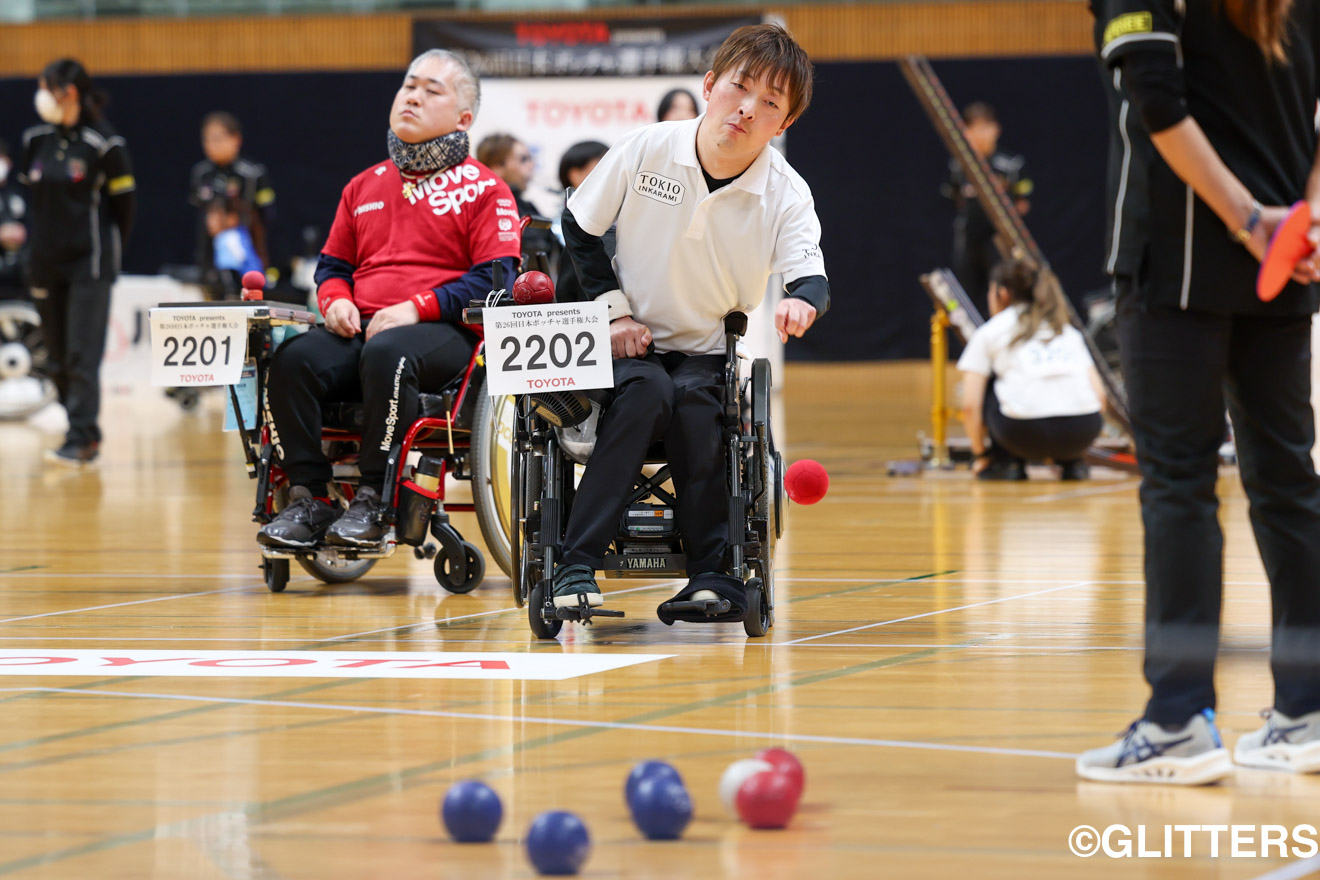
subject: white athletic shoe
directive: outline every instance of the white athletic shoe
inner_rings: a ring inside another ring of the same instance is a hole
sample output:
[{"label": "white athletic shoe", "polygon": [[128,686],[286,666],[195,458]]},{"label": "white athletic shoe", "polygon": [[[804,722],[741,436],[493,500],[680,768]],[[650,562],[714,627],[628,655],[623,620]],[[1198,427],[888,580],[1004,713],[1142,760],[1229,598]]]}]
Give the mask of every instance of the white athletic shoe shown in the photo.
[{"label": "white athletic shoe", "polygon": [[1302,774],[1320,772],[1320,711],[1309,713],[1294,719],[1275,710],[1267,710],[1261,714],[1267,719],[1264,727],[1243,736],[1237,741],[1234,751],[1234,762],[1243,766]]},{"label": "white athletic shoe", "polygon": [[1204,785],[1219,781],[1233,773],[1233,764],[1214,724],[1213,710],[1204,709],[1180,728],[1170,731],[1155,723],[1143,719],[1132,723],[1120,739],[1109,746],[1084,752],[1076,760],[1076,771],[1079,776],[1092,781],[1154,783],[1182,785]]}]

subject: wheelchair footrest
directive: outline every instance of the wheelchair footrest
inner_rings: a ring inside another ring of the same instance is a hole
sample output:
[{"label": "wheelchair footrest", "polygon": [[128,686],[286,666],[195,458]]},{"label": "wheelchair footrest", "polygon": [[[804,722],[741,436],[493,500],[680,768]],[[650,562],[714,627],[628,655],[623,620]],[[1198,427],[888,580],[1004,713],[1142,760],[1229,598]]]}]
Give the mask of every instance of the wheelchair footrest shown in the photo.
[{"label": "wheelchair footrest", "polygon": [[625,616],[624,612],[615,610],[608,610],[598,606],[594,607],[589,604],[588,594],[579,592],[577,605],[553,607],[554,616],[560,620],[575,621],[588,626],[594,616],[620,618]]},{"label": "wheelchair footrest", "polygon": [[708,617],[714,617],[728,613],[732,607],[732,603],[728,599],[717,599],[674,601],[666,603],[667,609],[676,616],[694,615],[699,614]]}]

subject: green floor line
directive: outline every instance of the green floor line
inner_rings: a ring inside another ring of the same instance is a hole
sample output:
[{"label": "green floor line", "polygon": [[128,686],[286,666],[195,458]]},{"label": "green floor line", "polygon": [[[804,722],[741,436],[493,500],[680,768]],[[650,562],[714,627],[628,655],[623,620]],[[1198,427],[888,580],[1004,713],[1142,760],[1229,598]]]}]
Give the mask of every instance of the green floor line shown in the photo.
[{"label": "green floor line", "polygon": [[877,582],[854,587],[832,590],[830,592],[792,598],[785,601],[778,602],[776,605],[791,604],[852,594],[882,587],[914,582],[958,573],[959,569],[937,572],[895,580]]}]

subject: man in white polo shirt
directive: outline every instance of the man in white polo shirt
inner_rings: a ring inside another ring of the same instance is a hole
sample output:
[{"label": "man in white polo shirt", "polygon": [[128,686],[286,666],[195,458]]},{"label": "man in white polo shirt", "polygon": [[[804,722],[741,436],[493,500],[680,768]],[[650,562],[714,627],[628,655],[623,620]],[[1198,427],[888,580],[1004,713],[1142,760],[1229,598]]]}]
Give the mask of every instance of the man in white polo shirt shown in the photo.
[{"label": "man in white polo shirt", "polygon": [[[703,85],[707,111],[695,120],[654,124],[630,134],[613,146],[569,200],[563,219],[564,237],[586,296],[609,303],[615,388],[574,502],[554,580],[555,605],[576,606],[582,593],[593,607],[603,602],[594,576],[618,527],[625,499],[652,443],[663,438],[678,497],[677,514],[691,581],[675,600],[705,589],[730,600],[732,610],[718,618],[687,618],[660,610],[661,619],[741,620],[747,610],[741,582],[726,575],[729,497],[721,435],[725,314],[751,311],[762,301],[771,274],[783,276],[788,294],[776,308],[775,323],[782,341],[802,335],[829,305],[829,291],[819,244],[820,227],[809,186],[768,143],[792,124],[810,104],[813,71],[805,53],[782,26],[766,24],[738,28],[718,50]],[[617,254],[612,262],[600,238],[617,223]]]}]

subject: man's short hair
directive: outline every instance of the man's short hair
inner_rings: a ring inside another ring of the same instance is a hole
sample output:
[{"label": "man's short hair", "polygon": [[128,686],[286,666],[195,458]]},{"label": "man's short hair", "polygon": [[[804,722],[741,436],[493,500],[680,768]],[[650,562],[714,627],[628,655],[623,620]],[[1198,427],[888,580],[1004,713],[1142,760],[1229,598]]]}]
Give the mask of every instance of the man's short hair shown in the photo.
[{"label": "man's short hair", "polygon": [[745,25],[734,31],[717,50],[712,63],[712,70],[717,80],[729,69],[753,77],[765,74],[768,83],[784,92],[788,100],[787,118],[792,121],[804,113],[811,101],[813,86],[813,67],[806,53],[785,28],[777,24]]},{"label": "man's short hair", "polygon": [[596,141],[585,141],[571,145],[561,158],[559,166],[559,179],[562,187],[566,189],[572,184],[568,176],[569,171],[583,168],[594,160],[598,160],[606,154],[609,148],[603,143]]},{"label": "man's short hair", "polygon": [[419,65],[428,59],[436,59],[452,64],[457,69],[452,84],[456,91],[460,110],[471,110],[474,120],[478,113],[480,102],[480,86],[478,78],[464,58],[456,53],[442,49],[430,49],[413,58],[404,77],[411,76]]},{"label": "man's short hair", "polygon": [[223,111],[214,111],[209,113],[203,118],[201,126],[202,131],[212,125],[219,125],[232,136],[242,136],[242,127],[240,122],[233,114]]},{"label": "man's short hair", "polygon": [[505,133],[494,133],[482,139],[477,147],[476,157],[479,162],[491,169],[504,164],[512,151],[514,146],[519,140],[511,134]]},{"label": "man's short hair", "polygon": [[964,125],[970,125],[975,122],[986,122],[994,124],[998,124],[996,112],[993,106],[986,102],[977,101],[968,105],[963,109],[963,117]]}]

